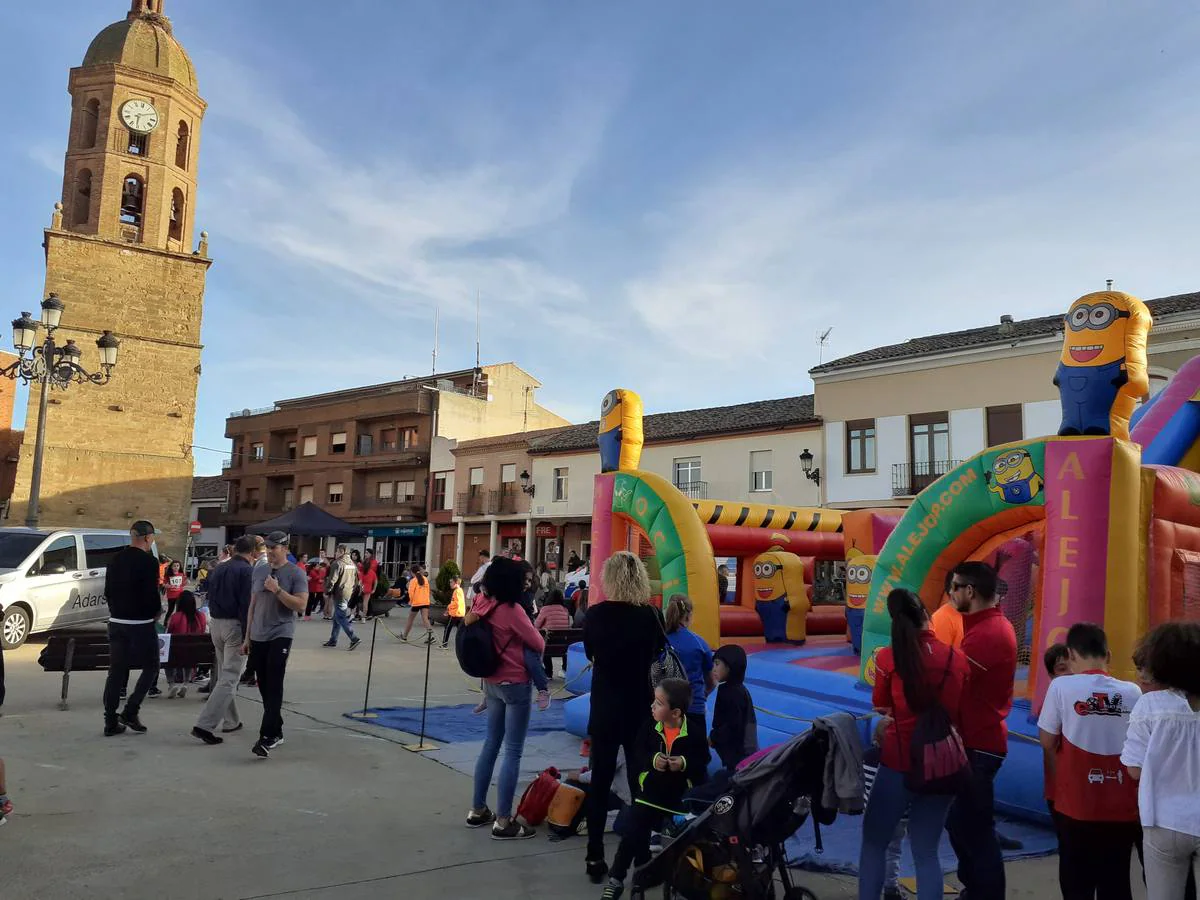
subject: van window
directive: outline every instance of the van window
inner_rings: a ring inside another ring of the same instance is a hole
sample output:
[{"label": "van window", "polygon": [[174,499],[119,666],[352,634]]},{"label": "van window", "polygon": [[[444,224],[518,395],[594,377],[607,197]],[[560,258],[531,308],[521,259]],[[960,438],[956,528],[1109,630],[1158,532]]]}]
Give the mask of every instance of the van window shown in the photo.
[{"label": "van window", "polygon": [[41,543],[46,537],[46,533],[13,532],[0,534],[0,569],[17,569],[25,560]]},{"label": "van window", "polygon": [[61,565],[68,572],[78,570],[78,557],[75,535],[68,535],[57,539],[41,554],[39,563],[35,563],[29,574],[34,575],[41,574],[54,567]]},{"label": "van window", "polygon": [[124,534],[84,534],[83,539],[87,568],[106,568],[117,554],[129,544],[129,537]]}]

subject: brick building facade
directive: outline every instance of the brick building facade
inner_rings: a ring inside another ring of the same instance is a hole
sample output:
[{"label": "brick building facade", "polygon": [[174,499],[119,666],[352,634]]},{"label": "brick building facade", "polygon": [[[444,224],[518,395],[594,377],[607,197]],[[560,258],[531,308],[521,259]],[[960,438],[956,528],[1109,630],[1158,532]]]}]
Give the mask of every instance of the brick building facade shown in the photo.
[{"label": "brick building facade", "polygon": [[[206,274],[210,263],[204,234],[195,252],[192,243],[200,128],[205,109],[193,67],[163,13],[163,0],[133,0],[126,18],[102,30],[88,49],[81,66],[71,70],[68,89],[72,102],[62,199],[44,236],[47,293],[57,293],[67,306],[57,338],[75,340],[84,349],[83,366],[96,370],[94,342],[106,328],[121,339],[120,360],[109,385],[79,385],[53,396],[48,414],[41,498],[42,521],[51,524],[125,528],[133,519],[150,518],[162,532],[158,545],[173,555],[183,550],[187,528],[193,464],[191,449],[200,366],[200,332]],[[31,440],[22,449],[10,517],[21,522],[29,494],[33,449]],[[38,397],[33,390],[25,424],[30,433],[37,427]]]}]

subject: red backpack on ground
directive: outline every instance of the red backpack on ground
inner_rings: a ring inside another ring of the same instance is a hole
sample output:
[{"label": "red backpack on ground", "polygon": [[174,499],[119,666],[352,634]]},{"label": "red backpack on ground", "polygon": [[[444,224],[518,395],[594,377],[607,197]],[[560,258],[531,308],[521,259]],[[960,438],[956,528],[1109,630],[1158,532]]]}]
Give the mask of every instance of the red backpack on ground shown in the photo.
[{"label": "red backpack on ground", "polygon": [[546,818],[552,801],[560,785],[560,774],[556,768],[550,767],[539,774],[529,785],[524,792],[518,805],[517,814],[528,826],[535,827],[541,824]]}]

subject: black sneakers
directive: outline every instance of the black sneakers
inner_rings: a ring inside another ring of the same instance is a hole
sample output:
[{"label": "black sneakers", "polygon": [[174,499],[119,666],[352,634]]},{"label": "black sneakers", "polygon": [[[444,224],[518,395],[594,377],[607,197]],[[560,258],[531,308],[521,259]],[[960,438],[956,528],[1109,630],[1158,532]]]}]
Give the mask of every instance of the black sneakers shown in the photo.
[{"label": "black sneakers", "polygon": [[191,735],[209,745],[217,745],[223,743],[223,738],[216,736],[212,732],[197,726],[192,728]]},{"label": "black sneakers", "polygon": [[264,759],[269,758],[271,751],[284,743],[282,736],[277,738],[263,739],[259,739],[252,748],[252,753],[258,757]]},{"label": "black sneakers", "polygon": [[118,722],[136,733],[143,734],[147,732],[148,728],[142,723],[137,715],[126,711],[118,714]]},{"label": "black sneakers", "polygon": [[123,734],[127,730],[125,725],[118,720],[113,720],[105,723],[104,737],[115,736]]},{"label": "black sneakers", "polygon": [[350,643],[349,650],[353,650],[357,648],[358,645],[362,643],[362,638],[355,637]]}]

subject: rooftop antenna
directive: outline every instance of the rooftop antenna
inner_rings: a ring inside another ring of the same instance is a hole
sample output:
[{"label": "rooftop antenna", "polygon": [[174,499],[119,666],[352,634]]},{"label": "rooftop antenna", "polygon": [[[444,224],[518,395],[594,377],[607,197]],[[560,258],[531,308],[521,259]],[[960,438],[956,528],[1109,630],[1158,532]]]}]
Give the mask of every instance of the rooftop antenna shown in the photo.
[{"label": "rooftop antenna", "polygon": [[478,396],[478,391],[481,375],[481,361],[480,346],[481,342],[480,333],[480,294],[477,289],[476,306],[476,352],[475,367],[473,373],[473,377],[472,392],[474,396]]},{"label": "rooftop antenna", "polygon": [[833,326],[831,326],[818,336],[819,354],[819,364],[823,362],[823,356],[824,350],[828,344],[830,335],[833,329]]},{"label": "rooftop antenna", "polygon": [[436,376],[437,372],[438,341],[439,337],[440,311],[440,307],[435,305],[435,326],[434,341],[432,355],[432,374]]},{"label": "rooftop antenna", "polygon": [[1113,279],[1109,278],[1111,279],[1106,279],[1106,290],[1111,292],[1113,285]]}]

